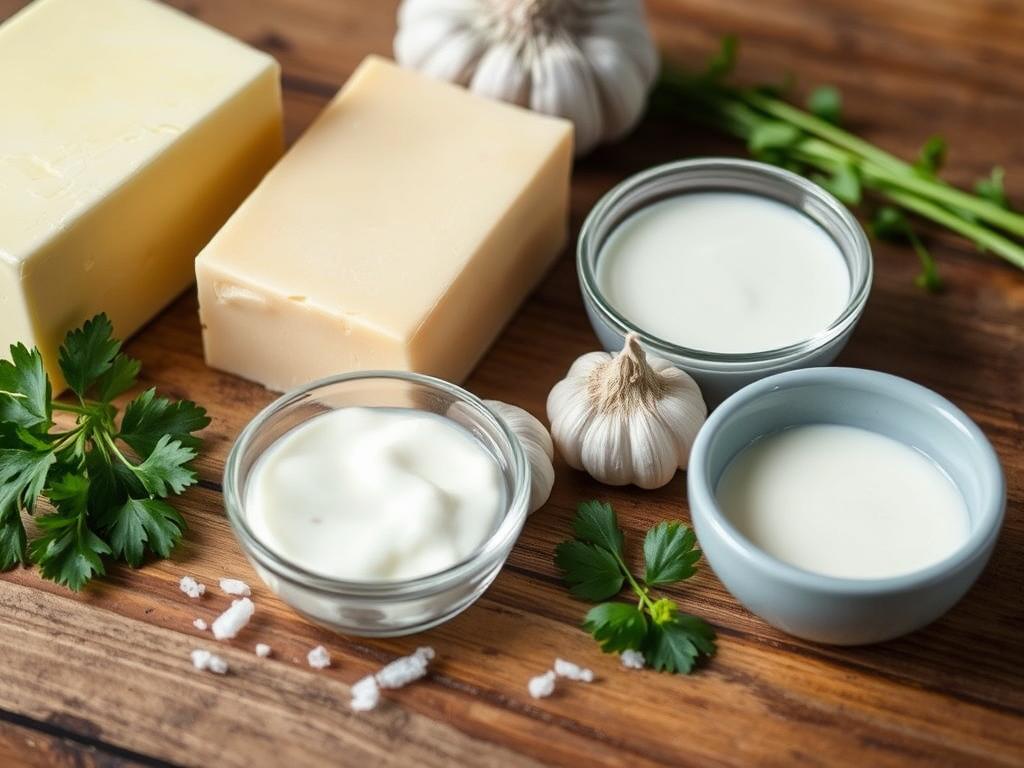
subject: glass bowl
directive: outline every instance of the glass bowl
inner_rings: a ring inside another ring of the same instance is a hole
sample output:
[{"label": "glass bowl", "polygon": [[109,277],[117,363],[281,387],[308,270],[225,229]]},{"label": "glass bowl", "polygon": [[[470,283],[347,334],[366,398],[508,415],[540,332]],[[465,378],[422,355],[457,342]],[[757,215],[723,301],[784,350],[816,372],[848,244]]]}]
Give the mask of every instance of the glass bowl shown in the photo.
[{"label": "glass bowl", "polygon": [[[530,494],[530,472],[521,444],[503,420],[488,409],[477,397],[453,384],[427,376],[405,372],[375,371],[340,375],[317,381],[285,394],[260,412],[243,430],[229,454],[224,477],[226,512],[234,533],[258,575],[276,595],[309,620],[347,634],[366,636],[395,636],[420,632],[450,619],[471,605],[489,586],[504,563],[525,522]],[[471,556],[441,572],[408,580],[376,581],[344,581],[305,570],[302,564],[282,558],[254,534],[247,519],[245,506],[247,479],[263,453],[283,435],[326,411],[353,406],[411,408],[437,414],[464,427],[495,461],[505,482],[506,509],[489,537]]]},{"label": "glass bowl", "polygon": [[[590,212],[582,227],[577,247],[577,269],[586,310],[598,339],[608,352],[622,349],[626,333],[635,332],[646,349],[689,373],[698,382],[708,406],[713,406],[746,385],[765,376],[792,369],[827,365],[840,353],[861,315],[870,292],[873,270],[871,249],[864,231],[852,213],[823,188],[792,172],[763,163],[729,158],[702,158],[660,165],[630,177],[609,191]],[[738,192],[772,199],[795,209],[819,225],[835,241],[849,269],[851,290],[846,307],[830,325],[811,338],[780,348],[751,353],[721,353],[678,346],[643,330],[613,308],[603,295],[597,281],[597,263],[612,231],[636,212],[656,202],[689,193],[710,191]]]}]

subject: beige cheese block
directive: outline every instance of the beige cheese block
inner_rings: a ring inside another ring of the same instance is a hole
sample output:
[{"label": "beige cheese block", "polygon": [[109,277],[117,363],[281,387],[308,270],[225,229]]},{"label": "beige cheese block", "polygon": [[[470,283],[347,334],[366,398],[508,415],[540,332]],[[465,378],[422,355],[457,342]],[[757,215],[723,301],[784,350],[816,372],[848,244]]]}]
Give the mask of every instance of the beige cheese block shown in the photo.
[{"label": "beige cheese block", "polygon": [[467,375],[566,243],[572,146],[572,124],[472,95],[463,89],[401,68],[386,60],[372,56],[365,60],[321,116],[263,181],[196,260],[200,306],[207,363],[281,391],[338,372],[371,369],[408,369],[458,381]]},{"label": "beige cheese block", "polygon": [[283,151],[279,68],[274,60],[181,13],[149,0],[38,0],[0,27],[0,358],[15,341],[39,346],[57,390],[63,386],[56,364],[57,349],[66,332],[97,312],[106,311],[120,337],[134,332],[193,281],[195,256]]}]

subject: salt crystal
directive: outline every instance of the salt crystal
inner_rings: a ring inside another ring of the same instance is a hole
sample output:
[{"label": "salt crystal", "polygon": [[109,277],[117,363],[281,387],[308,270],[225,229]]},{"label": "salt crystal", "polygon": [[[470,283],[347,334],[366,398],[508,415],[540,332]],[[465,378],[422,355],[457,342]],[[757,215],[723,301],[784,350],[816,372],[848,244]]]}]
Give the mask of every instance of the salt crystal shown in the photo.
[{"label": "salt crystal", "polygon": [[642,669],[645,665],[645,658],[642,652],[636,650],[628,649],[621,652],[620,659],[622,666],[628,669]]},{"label": "salt crystal", "polygon": [[193,626],[200,631],[206,631],[208,628],[208,624],[204,619],[200,618],[196,618],[193,622]]},{"label": "salt crystal", "polygon": [[361,679],[351,687],[351,707],[353,711],[361,712],[372,710],[378,705],[380,698],[380,691],[376,679],[372,674]]},{"label": "salt crystal", "polygon": [[196,649],[191,652],[191,659],[194,667],[199,670],[207,670],[213,673],[221,675],[226,674],[228,670],[228,665],[226,661],[207,650],[200,649]]},{"label": "salt crystal", "polygon": [[556,657],[553,671],[557,676],[576,681],[588,682],[592,682],[594,678],[593,672],[589,669],[581,667],[571,662]]},{"label": "salt crystal", "polygon": [[426,674],[428,664],[435,656],[434,650],[429,647],[420,647],[411,655],[398,658],[379,670],[375,676],[377,683],[381,688],[392,689],[400,688],[422,677]]},{"label": "salt crystal", "polygon": [[222,591],[229,595],[249,597],[251,594],[251,588],[244,582],[237,579],[231,579],[223,578],[219,580],[219,585]]},{"label": "salt crystal", "polygon": [[554,671],[549,670],[543,674],[532,678],[528,684],[528,689],[530,694],[534,699],[538,699],[548,697],[554,692],[555,688],[556,676]]},{"label": "salt crystal", "polygon": [[331,657],[327,650],[321,644],[308,652],[307,657],[307,661],[309,666],[316,669],[322,669],[331,666]]},{"label": "salt crystal", "polygon": [[215,639],[221,640],[234,638],[249,621],[254,613],[255,607],[252,601],[248,598],[233,601],[231,607],[215,619],[212,625],[212,629]]},{"label": "salt crystal", "polygon": [[265,658],[269,656],[271,652],[271,648],[268,644],[262,643],[257,643],[255,647],[255,652],[258,657]]},{"label": "salt crystal", "polygon": [[191,598],[200,598],[205,592],[207,586],[195,580],[193,577],[187,575],[182,577],[179,583],[179,589]]}]

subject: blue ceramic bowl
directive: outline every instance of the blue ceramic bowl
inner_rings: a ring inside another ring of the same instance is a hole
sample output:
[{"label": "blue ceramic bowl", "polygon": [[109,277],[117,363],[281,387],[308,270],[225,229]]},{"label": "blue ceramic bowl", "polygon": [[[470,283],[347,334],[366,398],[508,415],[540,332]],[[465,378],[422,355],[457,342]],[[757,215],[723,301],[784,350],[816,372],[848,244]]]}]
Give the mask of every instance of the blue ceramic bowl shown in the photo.
[{"label": "blue ceramic bowl", "polygon": [[[694,527],[707,560],[727,589],[747,608],[780,630],[812,641],[844,645],[866,644],[891,639],[927,625],[951,608],[970,589],[990,557],[1000,529],[1005,509],[1005,481],[996,453],[979,428],[957,407],[929,389],[894,376],[867,370],[836,368],[815,368],[776,374],[748,386],[728,398],[709,418],[695,441],[688,467],[688,493]],[[944,560],[910,574],[884,579],[850,579],[819,575],[782,562],[756,547],[733,526],[718,506],[714,492],[722,472],[733,457],[755,438],[792,426],[818,423],[849,425],[883,434],[923,451],[943,468],[962,493],[970,516],[970,532],[959,548]]]}]

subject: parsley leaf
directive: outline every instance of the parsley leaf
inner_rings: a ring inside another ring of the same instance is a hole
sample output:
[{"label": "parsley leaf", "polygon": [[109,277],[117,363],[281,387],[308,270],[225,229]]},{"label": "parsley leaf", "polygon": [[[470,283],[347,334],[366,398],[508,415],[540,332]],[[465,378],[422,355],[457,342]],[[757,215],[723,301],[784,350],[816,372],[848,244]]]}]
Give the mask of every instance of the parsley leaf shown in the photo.
[{"label": "parsley leaf", "polygon": [[158,499],[145,499],[129,498],[121,507],[109,509],[101,522],[114,556],[125,560],[130,565],[137,568],[142,562],[146,547],[160,557],[167,557],[181,538],[186,522],[175,509],[165,502]]},{"label": "parsley leaf", "polygon": [[715,633],[711,627],[696,617],[681,613],[673,599],[652,597],[651,588],[679,582],[691,577],[701,556],[693,531],[678,521],[663,521],[647,531],[644,543],[645,573],[641,584],[626,567],[623,554],[624,538],[610,504],[593,501],[579,504],[573,526],[576,538],[557,545],[555,560],[574,596],[595,602],[613,597],[628,583],[638,602],[602,602],[587,613],[583,625],[605,652],[642,651],[649,665],[657,670],[675,673],[690,673],[699,657],[711,657],[716,652]]},{"label": "parsley leaf", "polygon": [[[188,401],[172,402],[149,389],[130,403],[119,428],[116,423],[117,409],[111,401],[135,385],[140,369],[139,362],[122,354],[106,315],[98,315],[67,335],[57,361],[79,404],[55,403],[40,352],[19,345],[11,347],[11,361],[0,361],[0,569],[8,569],[28,558],[38,566],[42,576],[77,590],[105,570],[103,558],[109,554],[137,567],[148,551],[165,558],[181,538],[186,521],[164,498],[182,493],[198,479],[192,465],[202,442],[193,434],[210,423],[203,409]],[[22,511],[31,514],[39,497],[46,496],[56,511],[37,518],[38,536],[29,544],[22,520]],[[51,414],[55,408],[77,414],[74,428],[55,432]],[[86,399],[93,392],[98,400]]]},{"label": "parsley leaf", "polygon": [[933,135],[925,142],[920,151],[918,159],[914,164],[914,169],[923,176],[932,177],[936,175],[945,162],[947,151],[947,142],[942,136]]},{"label": "parsley leaf", "polygon": [[141,456],[150,456],[160,439],[167,436],[188,448],[197,448],[201,442],[190,433],[203,429],[210,421],[204,409],[189,401],[172,402],[165,398],[156,396],[155,389],[150,388],[130,402],[126,408],[119,437]]},{"label": "parsley leaf", "polygon": [[69,333],[60,349],[58,362],[69,388],[83,400],[91,386],[112,367],[114,360],[120,349],[122,343],[112,338],[113,328],[106,314],[100,314],[86,322],[82,327]]},{"label": "parsley leaf", "polygon": [[841,121],[842,105],[842,96],[840,91],[833,86],[820,86],[810,93],[807,103],[808,111],[827,122],[838,125]]},{"label": "parsley leaf", "polygon": [[36,348],[30,352],[22,343],[10,346],[11,360],[0,360],[0,423],[9,423],[28,428],[41,427],[44,431],[51,425],[51,390],[41,355]]},{"label": "parsley leaf", "polygon": [[607,653],[618,652],[629,649],[636,649],[642,646],[648,631],[647,621],[644,612],[636,605],[618,602],[610,602],[597,605],[587,613],[583,626],[599,643],[602,650]]},{"label": "parsley leaf", "polygon": [[975,186],[975,191],[978,196],[989,201],[1006,210],[1013,210],[1005,190],[1005,170],[998,166],[993,168],[989,176],[978,181]]},{"label": "parsley leaf", "polygon": [[574,524],[574,531],[578,539],[600,546],[621,558],[624,538],[622,532],[618,527],[616,515],[610,504],[596,501],[580,503],[577,508],[577,514]]},{"label": "parsley leaf", "polygon": [[662,521],[647,532],[644,543],[645,571],[644,581],[649,587],[674,583],[691,577],[696,571],[695,565],[701,556],[700,550],[695,549],[696,537],[692,530],[678,522]]},{"label": "parsley leaf", "polygon": [[577,597],[593,601],[606,599],[616,594],[622,589],[624,578],[615,556],[606,549],[579,541],[574,540],[561,543],[556,549],[556,564],[563,571],[565,580],[569,583],[571,593]]}]

